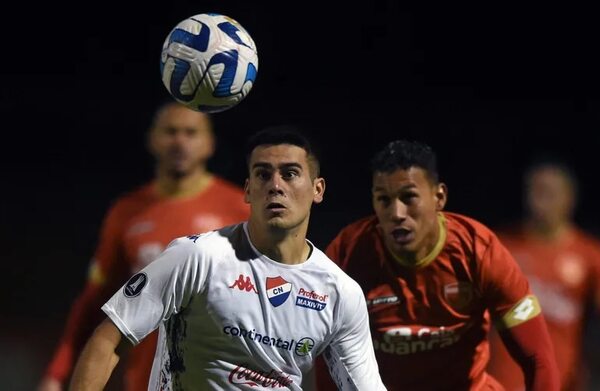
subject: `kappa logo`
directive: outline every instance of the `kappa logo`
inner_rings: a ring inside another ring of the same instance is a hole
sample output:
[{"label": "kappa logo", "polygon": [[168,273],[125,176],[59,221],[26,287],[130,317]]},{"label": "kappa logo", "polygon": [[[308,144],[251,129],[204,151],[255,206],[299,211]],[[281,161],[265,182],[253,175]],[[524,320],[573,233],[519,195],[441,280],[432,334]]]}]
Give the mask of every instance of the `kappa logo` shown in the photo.
[{"label": "kappa logo", "polygon": [[126,297],[132,298],[138,296],[146,285],[148,279],[146,273],[138,273],[131,277],[127,282],[124,287],[123,292]]},{"label": "kappa logo", "polygon": [[233,282],[234,283],[228,287],[232,289],[234,288],[238,288],[239,290],[248,292],[252,291],[257,294],[259,294],[258,293],[255,287],[252,283],[249,277],[247,275],[244,279],[244,274],[240,274],[237,280]]},{"label": "kappa logo", "polygon": [[290,295],[292,287],[292,284],[287,281],[280,276],[275,277],[266,277],[266,284],[267,296],[271,304],[275,307],[277,307],[284,303]]}]

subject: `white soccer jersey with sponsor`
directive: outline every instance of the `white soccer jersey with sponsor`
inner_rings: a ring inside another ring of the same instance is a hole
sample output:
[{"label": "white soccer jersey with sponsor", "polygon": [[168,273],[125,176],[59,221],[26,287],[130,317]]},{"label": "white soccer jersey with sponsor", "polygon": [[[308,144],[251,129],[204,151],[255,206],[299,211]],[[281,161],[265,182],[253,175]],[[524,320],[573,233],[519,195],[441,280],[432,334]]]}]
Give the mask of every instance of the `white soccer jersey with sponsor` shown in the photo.
[{"label": "white soccer jersey with sponsor", "polygon": [[334,378],[340,389],[378,390],[385,389],[381,381],[373,350],[365,301],[361,288],[312,244],[312,253],[304,263],[296,265],[281,264],[259,253],[250,242],[245,223],[208,233],[174,240],[158,259],[133,277],[101,308],[134,345],[159,326],[159,339],[150,381],[149,390],[206,390],[313,389],[312,377],[307,375],[313,366],[316,356],[324,352]]}]

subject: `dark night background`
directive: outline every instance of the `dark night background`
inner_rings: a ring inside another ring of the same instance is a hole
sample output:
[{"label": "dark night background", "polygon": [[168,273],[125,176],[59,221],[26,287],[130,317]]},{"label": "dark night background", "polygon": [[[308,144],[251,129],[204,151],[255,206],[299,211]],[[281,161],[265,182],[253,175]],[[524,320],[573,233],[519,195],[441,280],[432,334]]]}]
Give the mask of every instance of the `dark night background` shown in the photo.
[{"label": "dark night background", "polygon": [[3,12],[0,76],[1,153],[0,238],[4,281],[0,288],[0,377],[6,389],[33,389],[57,341],[71,302],[81,288],[103,215],[113,199],[153,177],[152,161],[144,148],[144,134],[154,109],[168,97],[159,75],[159,56],[164,38],[179,21],[200,12],[219,12],[235,18],[249,31],[257,44],[260,62],[257,81],[248,98],[237,107],[213,116],[220,147],[210,166],[216,173],[241,184],[245,176],[241,147],[247,135],[267,125],[291,122],[307,126],[322,151],[323,172],[328,184],[325,202],[314,209],[310,236],[317,245],[324,246],[343,225],[370,212],[370,179],[367,167],[371,154],[394,138],[420,139],[431,144],[438,152],[441,178],[450,186],[448,210],[466,213],[493,227],[515,220],[521,212],[521,172],[532,156],[543,151],[558,154],[573,166],[582,184],[582,197],[576,220],[586,228],[599,233],[600,207],[596,201],[597,155],[600,145],[600,61],[597,54],[600,26],[590,9],[467,8],[435,9],[425,12],[406,8],[393,1],[372,0],[359,5],[290,4],[283,2],[274,5],[210,1],[136,5],[112,2],[60,6],[53,3],[16,5],[19,11]]}]

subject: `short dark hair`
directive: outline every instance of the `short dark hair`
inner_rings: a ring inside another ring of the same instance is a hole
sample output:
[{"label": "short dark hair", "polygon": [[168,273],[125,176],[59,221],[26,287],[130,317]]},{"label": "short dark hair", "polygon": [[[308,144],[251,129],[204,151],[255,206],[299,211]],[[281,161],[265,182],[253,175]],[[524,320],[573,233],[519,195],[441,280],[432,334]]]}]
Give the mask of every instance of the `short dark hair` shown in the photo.
[{"label": "short dark hair", "polygon": [[[174,107],[179,107],[186,108],[190,110],[195,111],[194,110],[180,102],[170,99],[171,100],[166,100],[160,103],[155,110],[153,114],[149,130],[153,130],[156,126],[159,118],[162,113],[169,108]],[[212,118],[210,114],[205,112],[201,112],[205,117],[208,124],[210,130],[213,131],[213,122]]]},{"label": "short dark hair", "polygon": [[311,177],[315,178],[320,176],[320,165],[319,160],[308,138],[304,135],[299,127],[294,125],[280,125],[265,128],[252,135],[247,141],[245,150],[246,162],[249,165],[252,152],[256,147],[266,145],[275,145],[288,144],[300,147],[306,151]]},{"label": "short dark hair", "polygon": [[429,145],[416,141],[400,140],[396,140],[389,143],[381,150],[375,154],[371,161],[371,170],[373,174],[378,172],[383,173],[391,173],[398,169],[406,170],[412,167],[418,167],[424,169],[432,182],[437,184],[439,180],[439,176],[437,166],[437,158],[435,153]]}]

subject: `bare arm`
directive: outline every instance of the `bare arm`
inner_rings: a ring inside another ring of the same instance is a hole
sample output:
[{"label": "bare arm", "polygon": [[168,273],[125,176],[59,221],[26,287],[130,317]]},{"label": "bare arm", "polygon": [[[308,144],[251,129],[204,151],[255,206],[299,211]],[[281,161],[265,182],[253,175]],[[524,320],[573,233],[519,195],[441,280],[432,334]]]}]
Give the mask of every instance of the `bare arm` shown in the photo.
[{"label": "bare arm", "polygon": [[118,328],[107,318],[98,326],[85,346],[76,364],[71,383],[70,390],[74,391],[83,390],[102,390],[105,386],[109,379],[111,374],[119,360],[117,349],[120,345],[122,341],[122,335]]}]

